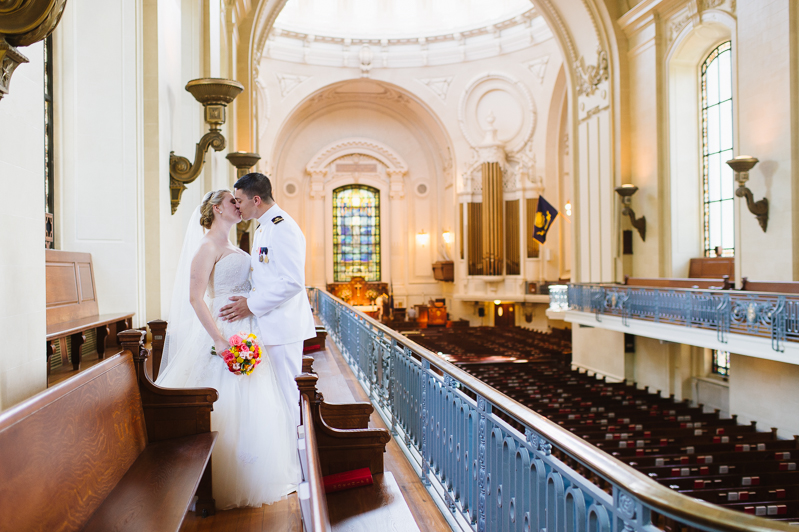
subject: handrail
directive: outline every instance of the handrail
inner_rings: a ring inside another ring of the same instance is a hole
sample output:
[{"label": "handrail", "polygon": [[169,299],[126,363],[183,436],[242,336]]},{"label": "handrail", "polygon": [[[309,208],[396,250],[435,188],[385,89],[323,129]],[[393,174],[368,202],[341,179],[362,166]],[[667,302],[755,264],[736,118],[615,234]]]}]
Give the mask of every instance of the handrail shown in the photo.
[{"label": "handrail", "polygon": [[305,441],[305,450],[308,468],[306,481],[311,492],[310,497],[310,510],[312,522],[312,529],[306,532],[331,532],[331,528],[323,485],[320,460],[318,455],[316,437],[313,424],[313,416],[310,404],[310,400],[306,393],[301,393],[301,404]]},{"label": "handrail", "polygon": [[490,386],[408,338],[387,327],[324,290],[316,289],[319,295],[324,295],[377,330],[384,336],[410,349],[424,360],[438,368],[543,437],[571,457],[620,489],[629,493],[636,499],[660,514],[704,530],[745,532],[752,531],[795,530],[795,528],[780,522],[767,520],[731,510],[683,495],[659,484],[650,478],[587,442]]},{"label": "handrail", "polygon": [[571,283],[567,288],[568,310],[594,313],[599,321],[600,316],[620,316],[626,326],[631,319],[686,326],[715,331],[719,342],[726,343],[728,334],[733,333],[770,339],[773,351],[781,352],[785,351],[785,342],[799,342],[799,295],[761,292],[660,287],[651,287],[596,283]]}]

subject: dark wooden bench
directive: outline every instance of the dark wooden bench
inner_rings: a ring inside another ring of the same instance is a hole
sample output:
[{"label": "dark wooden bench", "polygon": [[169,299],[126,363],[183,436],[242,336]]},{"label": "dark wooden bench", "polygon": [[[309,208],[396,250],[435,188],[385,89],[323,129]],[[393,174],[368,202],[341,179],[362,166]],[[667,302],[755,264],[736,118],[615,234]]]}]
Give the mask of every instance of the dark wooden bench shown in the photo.
[{"label": "dark wooden bench", "polygon": [[[112,313],[100,315],[98,311],[98,303],[91,254],[56,250],[46,250],[46,273],[47,367],[48,381],[53,384],[81,370],[81,350],[86,340],[86,332],[92,330],[96,332],[96,344],[97,358],[86,362],[84,368],[103,359],[107,348],[116,343],[117,333],[131,328],[131,321],[134,313]],[[62,360],[62,367],[51,379],[51,357],[56,353],[56,344],[58,344]],[[72,354],[71,366],[69,365],[67,341]]]},{"label": "dark wooden bench", "polygon": [[759,281],[750,281],[747,277],[743,277],[741,291],[766,292],[778,293],[785,294],[799,294],[799,282]]},{"label": "dark wooden bench", "polygon": [[[312,357],[304,357],[302,374],[296,377],[300,391],[302,423],[298,430],[298,445],[304,481],[297,487],[305,530],[309,532],[326,532],[340,530],[386,530],[415,532],[419,530],[392,473],[384,471],[383,460],[386,445],[392,438],[386,429],[367,427],[373,408],[370,403],[336,404],[326,403],[316,388],[318,376],[312,372]],[[374,479],[373,485],[328,494],[324,493],[323,476],[353,470],[368,467]]]},{"label": "dark wooden bench", "polygon": [[700,258],[692,258],[689,262],[689,278],[700,278],[719,279],[725,277],[732,279],[735,277],[734,268],[734,257],[702,257]]},{"label": "dark wooden bench", "polygon": [[720,278],[633,278],[626,275],[624,285],[629,286],[636,286],[654,288],[677,289],[705,289],[728,290],[733,287],[728,276],[724,276]]},{"label": "dark wooden bench", "polygon": [[18,531],[177,531],[196,494],[196,508],[199,513],[213,514],[210,458],[218,433],[210,431],[210,413],[218,395],[214,389],[162,389],[153,384],[144,367],[149,353],[144,347],[142,331],[125,331],[119,335],[124,352],[109,357],[72,378],[50,388],[0,414],[0,514],[0,529]]},{"label": "dark wooden bench", "polygon": [[325,344],[327,335],[327,331],[323,325],[316,325],[315,329],[316,335],[314,338],[305,339],[303,347],[303,353],[311,353],[325,349]]}]

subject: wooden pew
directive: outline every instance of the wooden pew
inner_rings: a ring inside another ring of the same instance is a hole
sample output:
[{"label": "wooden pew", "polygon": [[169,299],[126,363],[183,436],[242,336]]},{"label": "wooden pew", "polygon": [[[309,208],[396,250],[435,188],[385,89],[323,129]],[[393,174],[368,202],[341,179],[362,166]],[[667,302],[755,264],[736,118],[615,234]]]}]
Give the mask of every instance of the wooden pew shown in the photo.
[{"label": "wooden pew", "polygon": [[[108,343],[114,343],[118,332],[131,328],[131,321],[134,313],[114,313],[99,315],[98,305],[91,254],[47,249],[46,254],[46,269],[47,373],[50,378],[50,361],[55,352],[55,343],[59,344],[63,365],[63,371],[52,379],[54,383],[81,370],[81,349],[86,340],[85,333],[90,330],[96,330],[97,361],[103,360]],[[71,371],[68,365],[67,348],[67,341],[69,341],[72,357]]]},{"label": "wooden pew", "polygon": [[700,278],[719,279],[726,276],[731,279],[735,277],[734,270],[734,257],[702,257],[700,258],[692,258],[689,262],[689,278]]},{"label": "wooden pew", "polygon": [[667,289],[671,288],[690,289],[707,289],[728,290],[734,287],[727,275],[720,278],[633,278],[626,275],[624,285]]},{"label": "wooden pew", "polygon": [[29,531],[177,531],[196,493],[196,510],[206,515],[215,513],[212,495],[210,458],[218,433],[210,431],[210,413],[218,395],[214,389],[163,389],[154,385],[144,367],[150,353],[144,348],[142,331],[126,331],[119,334],[124,352],[109,357],[74,377],[50,388],[0,414],[0,476],[3,480],[0,490],[0,530]]},{"label": "wooden pew", "polygon": [[[353,530],[357,521],[357,530],[380,530],[389,529],[401,532],[419,532],[414,519],[392,474],[383,469],[383,454],[391,436],[386,429],[368,428],[369,417],[374,408],[368,403],[340,404],[325,403],[316,386],[318,376],[312,372],[312,357],[303,357],[303,373],[295,378],[300,390],[302,423],[298,429],[298,447],[304,480],[297,489],[306,532],[326,532],[340,530]],[[325,495],[322,476],[367,467],[373,475],[374,484]]]},{"label": "wooden pew", "polygon": [[799,294],[799,282],[757,281],[750,281],[747,277],[743,277],[741,291],[765,292],[769,292],[785,294]]}]

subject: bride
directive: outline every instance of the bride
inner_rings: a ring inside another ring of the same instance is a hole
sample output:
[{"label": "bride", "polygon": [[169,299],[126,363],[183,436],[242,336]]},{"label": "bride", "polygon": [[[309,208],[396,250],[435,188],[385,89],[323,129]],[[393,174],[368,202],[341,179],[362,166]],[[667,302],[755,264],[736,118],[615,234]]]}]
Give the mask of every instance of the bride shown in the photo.
[{"label": "bride", "polygon": [[207,194],[191,218],[178,267],[164,350],[157,385],[172,388],[211,387],[220,392],[211,417],[212,429],[219,432],[212,459],[213,494],[218,509],[249,506],[256,507],[281,499],[296,487],[299,480],[299,468],[293,419],[277,381],[266,350],[262,349],[262,361],[249,376],[232,374],[220,356],[211,355],[211,346],[220,354],[229,347],[228,338],[237,333],[255,333],[259,343],[263,339],[253,316],[229,323],[215,318],[230,296],[237,295],[245,297],[250,293],[250,255],[230,244],[229,235],[232,228],[241,218],[235,199],[229,190],[217,190]]}]

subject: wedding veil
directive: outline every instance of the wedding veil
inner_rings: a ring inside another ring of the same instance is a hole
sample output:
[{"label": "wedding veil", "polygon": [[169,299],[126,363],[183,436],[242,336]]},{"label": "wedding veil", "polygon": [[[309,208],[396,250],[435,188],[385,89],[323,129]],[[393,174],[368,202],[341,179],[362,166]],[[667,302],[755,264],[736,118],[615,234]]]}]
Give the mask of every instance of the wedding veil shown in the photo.
[{"label": "wedding veil", "polygon": [[201,204],[196,207],[191,216],[186,231],[179,261],[177,265],[171,304],[167,319],[168,325],[157,383],[163,381],[174,367],[179,356],[184,356],[187,352],[186,348],[181,351],[181,346],[188,346],[191,340],[207,333],[200,322],[190,302],[190,280],[191,264],[206,230],[200,225],[201,211],[201,206],[214,192],[209,192],[203,199]]}]

